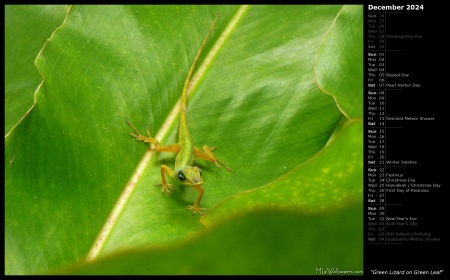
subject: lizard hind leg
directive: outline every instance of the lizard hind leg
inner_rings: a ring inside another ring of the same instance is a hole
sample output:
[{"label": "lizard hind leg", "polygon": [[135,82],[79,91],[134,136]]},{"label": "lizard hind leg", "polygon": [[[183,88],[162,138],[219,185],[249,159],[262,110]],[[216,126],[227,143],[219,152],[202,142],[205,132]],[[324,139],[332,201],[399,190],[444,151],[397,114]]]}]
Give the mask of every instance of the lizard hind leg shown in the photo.
[{"label": "lizard hind leg", "polygon": [[158,140],[154,139],[156,138],[151,137],[149,129],[146,130],[147,132],[148,137],[146,137],[140,134],[139,132],[132,124],[129,120],[127,120],[127,124],[134,130],[136,134],[130,133],[130,135],[140,141],[153,144],[157,148],[161,146],[161,145]]},{"label": "lizard hind leg", "polygon": [[214,162],[218,168],[219,166],[220,168],[219,163],[225,167],[225,168],[231,172],[234,172],[234,170],[229,167],[224,163],[221,161],[216,157],[215,156],[212,151],[216,149],[218,147],[216,146],[209,148],[206,144],[205,146],[204,144],[203,149],[207,155],[208,154],[212,159],[213,157]]},{"label": "lizard hind leg", "polygon": [[194,150],[195,156],[206,160],[212,162],[214,162],[217,167],[220,168],[219,164],[223,165],[225,168],[231,172],[234,172],[234,170],[221,161],[211,152],[217,148],[217,146],[215,146],[211,148],[206,145],[204,145],[202,150],[196,147],[194,147]]}]

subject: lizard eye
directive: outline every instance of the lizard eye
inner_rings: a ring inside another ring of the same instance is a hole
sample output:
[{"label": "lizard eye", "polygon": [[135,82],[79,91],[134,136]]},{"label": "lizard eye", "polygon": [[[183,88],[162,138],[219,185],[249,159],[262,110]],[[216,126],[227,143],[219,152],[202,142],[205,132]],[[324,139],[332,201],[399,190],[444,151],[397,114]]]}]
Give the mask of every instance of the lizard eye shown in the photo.
[{"label": "lizard eye", "polygon": [[185,181],[186,179],[186,178],[185,174],[181,171],[180,170],[177,174],[178,180],[181,181]]},{"label": "lizard eye", "polygon": [[199,167],[198,170],[201,177],[202,175],[202,171]]}]

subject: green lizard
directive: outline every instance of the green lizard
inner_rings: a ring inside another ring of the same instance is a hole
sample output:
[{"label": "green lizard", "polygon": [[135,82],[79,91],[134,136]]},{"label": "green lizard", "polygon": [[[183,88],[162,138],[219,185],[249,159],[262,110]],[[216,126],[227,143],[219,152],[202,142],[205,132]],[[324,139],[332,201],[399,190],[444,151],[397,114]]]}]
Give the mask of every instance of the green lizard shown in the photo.
[{"label": "green lizard", "polygon": [[174,189],[172,185],[167,183],[166,175],[171,177],[179,183],[193,188],[198,191],[198,195],[194,204],[188,207],[194,214],[199,213],[203,215],[202,211],[207,208],[200,208],[200,203],[204,191],[203,187],[202,172],[200,168],[193,165],[195,158],[200,158],[215,163],[218,168],[221,163],[228,171],[234,172],[232,169],[216,158],[212,151],[217,147],[210,148],[206,144],[202,150],[194,145],[188,127],[186,112],[187,93],[193,71],[211,32],[219,16],[217,16],[209,30],[197,53],[186,79],[181,97],[179,112],[179,138],[178,143],[164,146],[160,144],[158,140],[152,138],[148,129],[147,130],[148,137],[142,136],[136,128],[128,120],[128,124],[137,134],[129,133],[138,140],[153,144],[153,150],[160,152],[168,152],[177,153],[175,161],[175,169],[172,171],[167,165],[161,164],[161,174],[162,182],[155,186],[162,186],[161,193],[167,192],[170,196],[172,190]]}]

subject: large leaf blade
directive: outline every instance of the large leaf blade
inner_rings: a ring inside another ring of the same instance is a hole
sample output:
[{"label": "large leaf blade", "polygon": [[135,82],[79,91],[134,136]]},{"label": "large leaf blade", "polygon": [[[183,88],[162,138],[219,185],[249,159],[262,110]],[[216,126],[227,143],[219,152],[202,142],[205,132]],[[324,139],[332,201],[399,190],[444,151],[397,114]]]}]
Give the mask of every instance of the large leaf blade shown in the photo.
[{"label": "large leaf blade", "polygon": [[[205,192],[201,206],[209,208],[223,199],[239,192],[257,187],[278,177],[309,157],[322,148],[340,117],[332,99],[325,95],[316,87],[314,77],[314,55],[321,41],[319,34],[324,34],[338,10],[313,7],[302,7],[294,11],[289,7],[250,7],[235,28],[233,33],[220,49],[219,53],[193,93],[188,105],[191,131],[195,142],[199,146],[205,144],[219,146],[215,154],[237,172],[233,175],[224,169],[220,170],[201,161],[197,162],[205,171]],[[160,195],[159,190],[152,189],[152,184],[160,182],[159,163],[171,165],[172,155],[159,155],[160,162],[151,162],[130,200],[130,205],[117,220],[117,228],[126,229],[113,231],[104,245],[104,252],[113,252],[124,239],[132,246],[142,246],[151,242],[159,245],[189,236],[201,227],[190,214],[186,217],[186,206],[193,203],[197,193],[183,186],[170,197]],[[308,28],[299,23],[280,26],[278,21],[263,20],[269,13],[272,17],[295,21],[300,17],[303,23],[310,24],[316,28]],[[154,215],[154,220],[150,219],[144,224],[129,224],[133,217],[142,212]],[[267,42],[266,36],[274,37],[281,31],[276,28],[287,29],[285,39]],[[259,31],[254,35],[262,44],[258,46],[253,37],[248,38],[249,26]],[[172,132],[167,143],[176,142],[176,134]],[[254,69],[263,71],[262,75],[256,75]],[[233,77],[239,77],[238,87]],[[280,62],[280,55],[288,57]],[[302,76],[301,80],[296,79],[298,75]],[[303,102],[309,105],[302,107]],[[179,232],[176,227],[183,228]]]},{"label": "large leaf blade", "polygon": [[347,118],[363,118],[363,52],[361,51],[363,48],[363,7],[359,5],[344,6],[332,27],[330,29],[317,55],[316,73],[319,86],[327,93],[334,97],[340,109]]},{"label": "large leaf blade", "polygon": [[362,204],[358,203],[344,209],[311,215],[287,209],[281,210],[268,209],[250,212],[219,224],[189,241],[180,245],[156,248],[140,248],[117,253],[90,263],[78,263],[71,267],[52,272],[59,274],[86,275],[143,275],[261,275],[363,275],[363,254]]},{"label": "large leaf blade", "polygon": [[34,101],[33,95],[39,85],[42,81],[42,78],[35,67],[34,62],[39,52],[45,44],[46,40],[58,26],[62,24],[65,15],[68,7],[60,5],[5,5],[5,105],[5,134],[9,132],[14,125],[20,120],[31,107]]},{"label": "large leaf blade", "polygon": [[305,163],[283,176],[265,186],[237,194],[221,202],[206,215],[202,218],[202,222],[208,225],[221,218],[226,217],[233,213],[269,207],[296,208],[308,213],[315,213],[342,207],[348,203],[361,202],[363,189],[363,156],[362,121],[350,121],[344,125],[334,140],[325,148]]},{"label": "large leaf blade", "polygon": [[[204,57],[210,53],[219,36],[236,17],[241,17],[232,27],[229,35],[194,87],[188,106],[191,130],[196,144],[219,145],[216,155],[238,172],[231,174],[199,161],[200,166],[205,170],[206,190],[202,205],[208,207],[235,193],[263,185],[305,161],[323,147],[340,118],[340,114],[331,98],[319,91],[314,82],[314,57],[323,36],[339,10],[340,6],[298,6],[292,7],[264,6],[246,7],[241,14],[241,7],[191,6],[82,6],[72,8],[64,25],[49,42],[38,61],[38,66],[46,80],[37,95],[37,105],[6,140],[5,151],[5,230],[6,270],[7,274],[44,272],[49,269],[84,258],[93,247],[100,246],[100,255],[132,246],[153,245],[183,239],[202,228],[197,217],[191,215],[184,209],[195,200],[196,192],[180,187],[172,197],[161,197],[159,190],[149,187],[160,181],[158,165],[162,162],[172,166],[173,156],[164,154],[152,159],[132,190],[124,188],[146,150],[144,143],[133,142],[124,119],[129,118],[142,132],[147,125],[155,135],[163,125],[170,128],[163,138],[163,143],[176,141],[176,121],[165,121],[179,98],[187,70],[212,20],[220,11],[220,20],[206,48]],[[117,216],[111,219],[114,207],[123,195],[129,195]],[[94,244],[106,222],[112,224],[103,239]]]}]

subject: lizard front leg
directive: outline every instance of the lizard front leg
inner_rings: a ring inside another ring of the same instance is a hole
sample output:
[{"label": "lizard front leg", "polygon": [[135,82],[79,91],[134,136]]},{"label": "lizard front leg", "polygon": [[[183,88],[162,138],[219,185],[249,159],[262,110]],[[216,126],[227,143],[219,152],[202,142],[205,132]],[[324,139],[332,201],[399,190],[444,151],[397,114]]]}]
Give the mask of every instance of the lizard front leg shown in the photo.
[{"label": "lizard front leg", "polygon": [[161,174],[162,182],[154,186],[162,186],[161,191],[161,192],[163,195],[165,191],[166,192],[170,195],[171,195],[171,190],[175,190],[174,189],[172,185],[167,183],[166,176],[167,175],[171,177],[173,177],[173,171],[167,166],[163,164],[161,166]]},{"label": "lizard front leg", "polygon": [[197,190],[199,192],[196,200],[194,204],[195,205],[188,206],[187,210],[189,210],[193,211],[193,214],[200,213],[198,214],[203,215],[202,211],[207,210],[207,208],[200,208],[200,202],[202,198],[204,190],[201,185],[198,186],[194,186],[193,188]]}]

